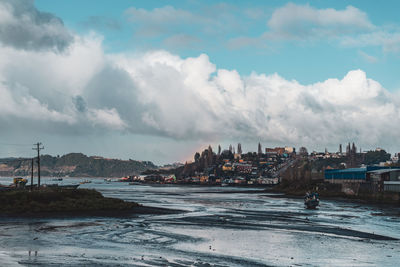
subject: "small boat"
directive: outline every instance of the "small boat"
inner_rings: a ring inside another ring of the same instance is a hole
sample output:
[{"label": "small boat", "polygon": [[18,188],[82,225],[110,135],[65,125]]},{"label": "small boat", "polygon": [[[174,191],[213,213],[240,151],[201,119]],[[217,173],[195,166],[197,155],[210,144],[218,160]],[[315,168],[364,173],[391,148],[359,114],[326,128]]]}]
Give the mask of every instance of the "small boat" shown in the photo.
[{"label": "small boat", "polygon": [[304,198],[304,204],[307,209],[316,209],[319,204],[319,194],[315,192],[309,193],[307,192]]},{"label": "small boat", "polygon": [[81,181],[80,184],[92,183],[91,182],[90,180],[83,180],[85,181]]},{"label": "small boat", "polygon": [[126,176],[128,177],[123,177],[117,180],[119,182],[133,182],[133,176]]},{"label": "small boat", "polygon": [[52,181],[62,181],[64,179],[62,178],[53,178]]}]

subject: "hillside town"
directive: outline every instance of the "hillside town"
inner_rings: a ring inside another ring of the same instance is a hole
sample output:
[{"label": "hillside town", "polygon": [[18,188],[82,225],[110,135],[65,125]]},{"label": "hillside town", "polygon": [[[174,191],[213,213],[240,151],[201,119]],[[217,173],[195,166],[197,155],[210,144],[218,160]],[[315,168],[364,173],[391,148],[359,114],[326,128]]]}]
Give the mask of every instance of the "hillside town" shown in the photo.
[{"label": "hillside town", "polygon": [[279,147],[262,149],[261,144],[258,144],[258,152],[253,152],[243,153],[240,142],[235,149],[231,144],[227,150],[221,150],[220,145],[215,153],[211,146],[200,153],[195,153],[193,162],[187,162],[183,165],[176,168],[162,168],[156,171],[150,171],[149,175],[131,176],[131,182],[158,183],[196,184],[229,186],[238,185],[247,185],[256,186],[275,185],[279,183],[281,173],[296,160],[296,152],[294,147]]},{"label": "hillside town", "polygon": [[368,151],[357,150],[355,144],[347,144],[345,151],[340,144],[337,152],[329,152],[326,148],[324,152],[314,152],[309,153],[305,147],[300,147],[298,151],[293,147],[288,146],[263,149],[259,142],[257,152],[251,152],[243,153],[240,142],[236,149],[231,145],[225,151],[219,146],[217,152],[214,152],[211,146],[200,153],[195,153],[193,162],[187,162],[181,165],[175,164],[165,168],[145,172],[140,175],[124,177],[121,181],[136,183],[185,184],[232,186],[270,186],[284,183],[290,186],[297,186],[305,182],[325,184],[335,184],[336,188],[344,193],[356,195],[360,193],[376,193],[386,191],[400,192],[400,167],[398,154],[391,155],[381,148]]},{"label": "hillside town", "polygon": [[[194,153],[193,160],[182,163],[174,163],[158,167],[150,162],[129,160],[117,160],[104,158],[96,156],[89,157],[79,153],[75,153],[54,157],[47,155],[40,156],[43,175],[50,177],[104,177],[107,182],[113,181],[126,182],[133,184],[171,184],[190,185],[223,186],[273,187],[283,192],[287,191],[293,194],[302,194],[311,189],[317,191],[325,190],[330,193],[341,194],[356,196],[365,195],[375,196],[387,192],[400,192],[400,170],[399,153],[392,155],[381,148],[365,151],[358,149],[354,143],[347,143],[345,150],[340,143],[337,151],[331,152],[327,149],[323,152],[312,151],[310,154],[305,147],[296,148],[289,146],[263,148],[258,142],[257,152],[243,152],[242,146],[239,142],[236,147],[231,145],[226,149],[222,150],[220,146],[214,151],[210,144],[204,151]],[[28,178],[32,163],[30,159],[16,158],[0,159],[0,172],[14,177],[23,177]]]}]

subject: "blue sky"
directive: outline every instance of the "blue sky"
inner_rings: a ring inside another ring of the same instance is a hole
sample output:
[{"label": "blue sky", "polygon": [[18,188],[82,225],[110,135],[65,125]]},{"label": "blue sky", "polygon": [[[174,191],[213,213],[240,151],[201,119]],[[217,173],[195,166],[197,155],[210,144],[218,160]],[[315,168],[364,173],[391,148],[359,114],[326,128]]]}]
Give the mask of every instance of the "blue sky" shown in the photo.
[{"label": "blue sky", "polygon": [[223,147],[241,142],[243,149],[255,151],[259,141],[265,146],[305,146],[312,150],[337,150],[339,143],[355,142],[364,149],[383,147],[393,153],[400,150],[397,133],[400,129],[400,79],[398,75],[400,50],[399,1],[385,1],[383,5],[373,1],[173,1],[106,1],[0,0],[0,117],[1,133],[0,156],[29,156],[33,153],[29,147],[6,145],[42,141],[46,147],[45,153],[56,154],[79,152],[117,158],[151,160],[158,164],[191,159],[194,153],[210,144],[215,147],[220,143]]},{"label": "blue sky", "polygon": [[[244,28],[239,29],[234,26],[219,37],[208,35],[196,30],[198,26],[189,24],[180,29],[184,33],[197,38],[202,42],[199,46],[194,44],[177,48],[167,47],[167,49],[177,53],[183,57],[196,56],[201,53],[207,53],[215,64],[220,68],[235,69],[244,74],[248,74],[254,71],[264,73],[272,73],[276,72],[288,79],[294,79],[303,83],[312,83],[334,77],[342,77],[350,70],[359,68],[365,70],[369,77],[377,80],[389,90],[394,90],[400,88],[400,79],[393,74],[393,68],[399,67],[399,55],[390,53],[385,53],[380,46],[360,46],[353,47],[340,46],[335,40],[313,40],[305,43],[291,42],[264,43],[267,47],[255,49],[249,46],[238,49],[227,49],[226,44],[231,38],[242,36],[256,37],[268,30],[267,21],[275,10],[289,3],[301,5],[308,5],[317,9],[333,8],[337,10],[343,10],[348,6],[353,6],[366,13],[370,22],[378,27],[399,27],[398,9],[400,4],[396,1],[385,1],[385,4],[378,4],[374,1],[262,1],[176,1],[172,2],[164,1],[131,1],[127,0],[115,1],[100,0],[96,1],[63,1],[37,0],[35,5],[41,10],[51,12],[60,17],[68,27],[81,34],[94,30],[104,36],[104,43],[106,51],[110,52],[131,51],[153,48],[166,48],[162,41],[169,37],[171,33],[162,33],[158,36],[151,37],[135,36],[135,26],[126,15],[126,11],[130,8],[144,9],[150,12],[155,9],[170,6],[176,9],[183,10],[206,17],[215,15],[207,9],[215,9],[215,12],[226,12]],[[115,28],[109,25],[90,25],[90,17],[95,17],[113,21]],[[255,19],[246,18],[245,10],[258,11],[260,16]],[[367,56],[372,56],[368,62]]]}]

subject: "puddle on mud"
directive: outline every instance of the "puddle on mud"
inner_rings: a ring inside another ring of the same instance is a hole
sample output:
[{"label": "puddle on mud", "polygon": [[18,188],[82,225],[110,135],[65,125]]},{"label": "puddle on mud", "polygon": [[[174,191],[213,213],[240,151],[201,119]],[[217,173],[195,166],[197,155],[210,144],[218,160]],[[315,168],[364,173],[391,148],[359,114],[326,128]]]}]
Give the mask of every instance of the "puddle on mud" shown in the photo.
[{"label": "puddle on mud", "polygon": [[[271,196],[265,193],[240,193],[241,188],[191,187],[168,186],[164,187],[140,186],[132,186],[122,183],[104,183],[100,181],[83,186],[87,188],[96,188],[106,196],[115,197],[150,205],[175,209],[185,209],[188,213],[161,215],[143,215],[131,218],[100,218],[11,219],[3,218],[0,222],[0,266],[26,266],[30,265],[53,266],[86,266],[90,265],[103,266],[291,266],[397,266],[400,261],[400,241],[387,239],[400,239],[400,219],[393,214],[399,214],[399,210],[386,211],[380,207],[355,207],[355,204],[322,200],[323,204],[319,210],[311,211],[303,209],[302,200]],[[231,192],[220,194],[221,190],[228,190]]]}]

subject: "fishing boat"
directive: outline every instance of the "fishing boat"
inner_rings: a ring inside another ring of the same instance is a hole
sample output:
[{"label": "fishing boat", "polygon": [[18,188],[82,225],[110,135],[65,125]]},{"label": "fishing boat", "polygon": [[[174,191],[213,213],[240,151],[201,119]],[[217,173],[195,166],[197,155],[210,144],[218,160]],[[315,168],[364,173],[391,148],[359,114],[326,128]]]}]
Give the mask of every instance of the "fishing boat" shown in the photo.
[{"label": "fishing boat", "polygon": [[319,194],[315,192],[310,193],[308,192],[307,192],[304,198],[304,204],[307,209],[316,209],[319,204]]}]

